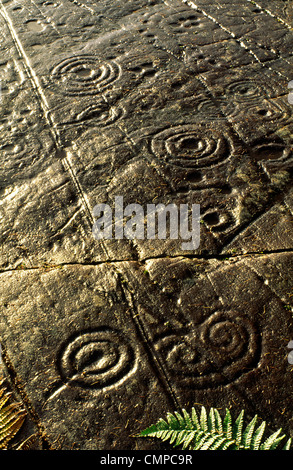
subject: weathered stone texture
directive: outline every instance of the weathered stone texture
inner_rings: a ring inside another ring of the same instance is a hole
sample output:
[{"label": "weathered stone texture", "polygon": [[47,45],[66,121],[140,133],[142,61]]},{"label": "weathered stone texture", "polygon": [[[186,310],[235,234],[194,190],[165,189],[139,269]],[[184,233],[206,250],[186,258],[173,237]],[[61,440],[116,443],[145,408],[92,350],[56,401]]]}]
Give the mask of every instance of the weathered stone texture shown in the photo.
[{"label": "weathered stone texture", "polygon": [[[3,355],[3,370],[11,387],[29,413],[18,442],[36,433],[35,447],[48,449],[162,449],[164,445],[132,436],[170,411],[198,403],[221,408],[246,409],[249,416],[257,414],[273,428],[280,427],[292,436],[292,368],[288,362],[287,344],[293,337],[292,304],[293,271],[292,108],[288,101],[288,83],[292,78],[293,49],[292,8],[289,1],[208,0],[77,0],[1,0],[0,5],[0,162],[0,339]],[[95,240],[92,233],[96,203],[114,204],[116,196],[123,196],[125,205],[138,202],[145,210],[148,203],[201,204],[201,237],[198,249],[183,251],[182,240]]]}]

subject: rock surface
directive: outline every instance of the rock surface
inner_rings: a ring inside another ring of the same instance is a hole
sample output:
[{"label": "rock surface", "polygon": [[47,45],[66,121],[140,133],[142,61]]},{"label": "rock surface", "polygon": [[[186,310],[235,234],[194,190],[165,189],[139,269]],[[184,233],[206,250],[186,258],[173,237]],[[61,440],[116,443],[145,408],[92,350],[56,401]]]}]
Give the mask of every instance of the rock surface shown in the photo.
[{"label": "rock surface", "polygon": [[[162,444],[133,436],[170,411],[191,407],[196,403],[239,412],[243,407],[249,417],[258,414],[273,430],[280,427],[289,435],[293,433],[291,398],[293,380],[287,345],[293,338],[293,273],[292,106],[288,100],[293,61],[292,4],[279,0],[217,0],[114,0],[0,0],[0,70],[1,92],[0,115],[0,215],[1,219],[0,286],[0,336],[3,372],[12,390],[29,412],[17,444],[34,434],[33,449],[160,449]],[[200,244],[195,250],[183,250],[181,239],[94,239],[92,228],[95,221],[95,204],[106,203],[113,209],[117,195],[124,198],[124,205],[136,203],[146,210],[148,204],[200,204]]]}]

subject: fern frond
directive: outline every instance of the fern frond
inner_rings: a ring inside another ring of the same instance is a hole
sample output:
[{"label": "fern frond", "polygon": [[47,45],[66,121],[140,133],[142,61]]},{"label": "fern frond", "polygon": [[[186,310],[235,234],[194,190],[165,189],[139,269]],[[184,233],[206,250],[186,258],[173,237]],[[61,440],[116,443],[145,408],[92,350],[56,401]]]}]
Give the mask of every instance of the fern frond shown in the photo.
[{"label": "fern frond", "polygon": [[184,419],[186,424],[186,428],[189,429],[194,429],[194,425],[197,425],[193,422],[192,418],[184,408],[182,411]]},{"label": "fern frond", "polygon": [[223,433],[223,429],[222,420],[218,410],[216,409],[214,409],[215,419],[217,433],[221,434]]},{"label": "fern frond", "polygon": [[[4,388],[0,388],[0,448],[1,450],[5,449],[10,440],[14,437],[21,427],[24,421],[25,417],[25,411],[21,409],[19,404],[15,403],[8,403],[11,397],[11,393],[7,393]],[[1,382],[0,386],[3,384]]]},{"label": "fern frond", "polygon": [[232,429],[232,435],[235,441],[237,446],[241,446],[242,432],[244,416],[244,410],[242,410],[236,420],[234,425]]},{"label": "fern frond", "polygon": [[36,448],[38,448],[38,443],[39,439],[38,434],[33,434],[30,436],[17,447],[16,450],[33,450]]},{"label": "fern frond", "polygon": [[282,450],[290,450],[291,446],[292,439],[290,438],[289,438],[284,446]]},{"label": "fern frond", "polygon": [[284,435],[280,436],[278,435],[281,433],[281,429],[278,430],[266,439],[266,441],[261,445],[260,449],[263,450],[271,450],[275,449],[281,440],[285,437]]},{"label": "fern frond", "polygon": [[266,423],[264,422],[262,422],[255,432],[252,438],[251,445],[252,449],[255,450],[259,450],[260,445],[261,441],[266,425]]},{"label": "fern frond", "polygon": [[213,408],[212,407],[208,416],[208,428],[212,434],[215,434],[216,430],[216,422],[215,413]]},{"label": "fern frond", "polygon": [[231,439],[233,438],[232,419],[230,412],[227,408],[226,411],[226,413],[224,418],[223,427],[223,431],[227,438]]},{"label": "fern frond", "polygon": [[[158,438],[164,441],[168,441],[175,447],[182,445],[182,449],[201,450],[224,450],[228,449],[237,450],[275,450],[285,436],[280,434],[282,429],[280,429],[267,438],[262,444],[261,442],[265,429],[266,423],[262,422],[256,429],[257,415],[249,422],[243,431],[244,419],[244,410],[242,410],[233,424],[230,411],[227,409],[223,420],[217,409],[211,408],[208,414],[206,408],[202,405],[199,415],[193,407],[190,415],[184,408],[181,412],[167,413],[167,421],[162,419],[140,433],[138,437],[153,437]],[[291,437],[286,443],[282,450],[289,450],[291,445]]]},{"label": "fern frond", "polygon": [[206,408],[203,406],[202,405],[200,416],[200,424],[201,428],[203,431],[207,431],[208,429],[208,424]]},{"label": "fern frond", "polygon": [[241,441],[241,445],[245,450],[250,449],[252,439],[257,419],[257,415],[255,415],[255,417],[250,421],[245,430],[242,437]]}]

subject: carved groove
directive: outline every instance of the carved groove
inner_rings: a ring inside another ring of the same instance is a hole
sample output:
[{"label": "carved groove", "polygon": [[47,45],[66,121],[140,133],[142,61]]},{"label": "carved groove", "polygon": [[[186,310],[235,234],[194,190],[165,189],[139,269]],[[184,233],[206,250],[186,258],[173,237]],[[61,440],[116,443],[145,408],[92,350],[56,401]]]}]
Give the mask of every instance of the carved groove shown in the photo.
[{"label": "carved groove", "polygon": [[134,367],[135,361],[135,353],[125,337],[118,331],[108,327],[102,327],[94,331],[78,333],[62,350],[59,358],[58,365],[61,377],[65,382],[69,381],[81,387],[88,388],[101,389],[112,386],[125,380]]}]

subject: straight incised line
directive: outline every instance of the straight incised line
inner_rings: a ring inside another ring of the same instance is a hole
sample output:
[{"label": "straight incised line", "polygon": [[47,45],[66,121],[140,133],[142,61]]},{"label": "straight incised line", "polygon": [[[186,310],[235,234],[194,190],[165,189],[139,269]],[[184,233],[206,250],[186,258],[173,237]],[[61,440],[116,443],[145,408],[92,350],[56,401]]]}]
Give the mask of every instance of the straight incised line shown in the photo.
[{"label": "straight incised line", "polygon": [[287,305],[287,300],[278,293],[277,289],[274,289],[274,284],[272,283],[268,283],[267,285],[265,277],[257,270],[257,267],[253,266],[250,264],[246,264],[246,265],[265,286],[269,289],[271,293],[277,297],[282,304],[283,305]]},{"label": "straight incised line", "polygon": [[[67,153],[68,151],[62,146],[59,133],[50,113],[50,107],[43,89],[39,81],[39,79],[32,66],[14,27],[12,22],[3,4],[2,0],[0,0],[0,13],[6,23],[12,38],[14,44],[21,58],[22,58],[25,71],[31,83],[44,114],[44,116],[51,132],[54,142],[56,150],[61,154],[64,153],[64,156],[61,161],[64,167],[68,172],[80,198],[86,214],[86,219],[90,226],[92,226],[94,221],[90,207],[86,197],[80,184],[74,173],[72,166]],[[108,254],[104,244],[101,240],[101,244],[106,254]]]},{"label": "straight incised line", "polygon": [[54,141],[57,145],[57,148],[60,148],[59,136],[54,124],[50,116],[50,112],[48,103],[45,95],[38,78],[34,70],[31,66],[29,59],[16,32],[10,17],[7,13],[2,1],[0,0],[0,13],[6,23],[12,38],[15,46],[20,56],[23,60],[23,64],[27,75],[32,84],[33,88],[36,93],[39,102],[43,110],[46,120],[50,127],[51,131],[53,135]]},{"label": "straight incised line", "polygon": [[257,1],[251,0],[247,0],[247,1],[255,6],[260,9],[267,14],[272,17],[284,24],[288,29],[292,30],[293,28],[293,26],[289,24],[281,18],[273,13],[269,10],[268,9],[263,7],[259,4],[258,5]]},{"label": "straight incised line", "polygon": [[156,352],[152,344],[151,338],[150,338],[146,331],[144,323],[140,318],[139,314],[137,310],[133,296],[129,288],[129,282],[121,282],[124,281],[122,272],[116,267],[116,273],[120,283],[121,292],[123,293],[124,301],[129,307],[131,314],[132,320],[136,328],[138,334],[141,338],[142,342],[147,345],[148,352],[152,359],[152,361],[156,368],[159,374],[159,378],[163,384],[168,393],[169,397],[173,403],[173,406],[178,409],[182,408],[181,407],[179,401],[174,390],[167,371],[164,366],[164,363]]},{"label": "straight incised line", "polygon": [[[289,78],[281,72],[277,70],[273,69],[266,64],[269,62],[263,62],[258,58],[257,54],[250,49],[244,42],[244,41],[236,37],[235,33],[227,28],[223,25],[217,21],[217,19],[210,15],[204,10],[196,5],[196,3],[192,0],[182,0],[182,2],[186,4],[191,8],[201,13],[212,21],[216,24],[227,33],[244,49],[255,58],[256,61],[263,67],[268,69],[272,72],[287,80]],[[292,64],[282,57],[280,58],[290,65]],[[255,45],[259,46],[258,44]]]},{"label": "straight incised line", "polygon": [[[234,120],[230,118],[226,115],[217,99],[213,95],[212,91],[210,89],[207,85],[205,80],[201,73],[199,73],[196,78],[202,85],[205,89],[207,93],[207,97],[214,103],[218,110],[221,115],[223,116],[224,120],[229,126],[234,135],[244,144],[243,140],[239,134],[239,133],[233,124]],[[190,8],[196,9],[197,12],[207,17],[234,38],[240,47],[244,47],[246,51],[250,53],[255,57],[254,53],[248,48],[239,40],[235,39],[235,34],[216,21],[216,19],[212,17],[202,10],[195,5],[192,1],[186,0],[181,0],[182,2],[187,4]],[[280,74],[263,63],[256,57],[255,60],[262,65],[262,67],[266,68],[281,75]],[[182,59],[162,48],[166,52],[172,55],[176,59],[182,63]],[[167,6],[171,6],[170,5],[168,0],[162,0]],[[188,64],[184,66],[188,68]]]},{"label": "straight incised line", "polygon": [[88,11],[93,15],[95,14],[95,10],[88,6],[83,3],[82,3],[77,0],[69,0],[69,1],[77,6],[78,6]]}]

